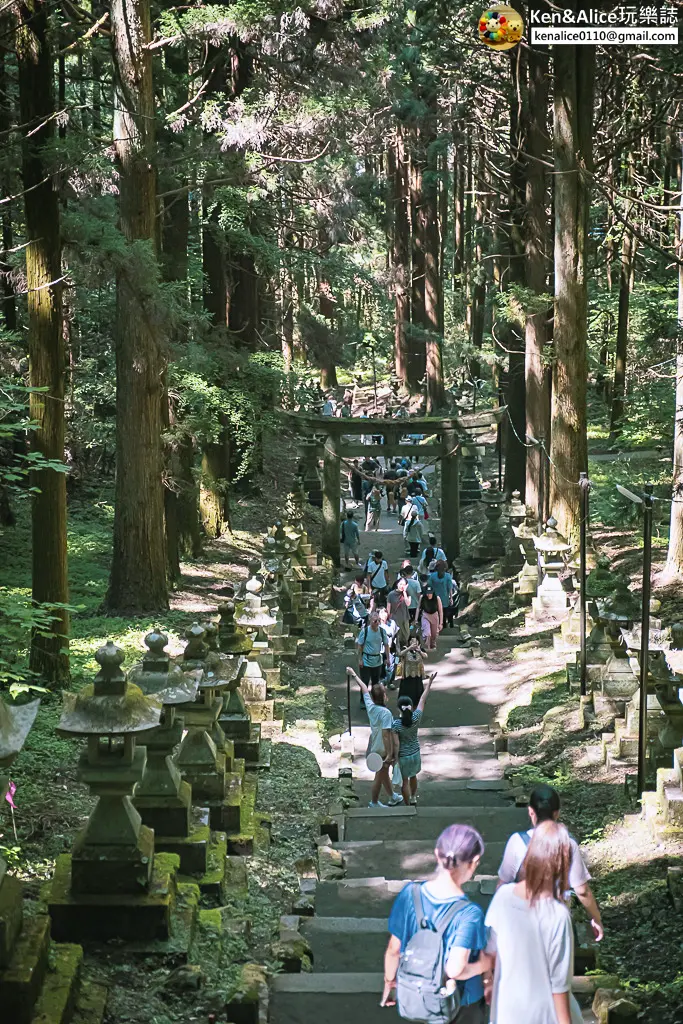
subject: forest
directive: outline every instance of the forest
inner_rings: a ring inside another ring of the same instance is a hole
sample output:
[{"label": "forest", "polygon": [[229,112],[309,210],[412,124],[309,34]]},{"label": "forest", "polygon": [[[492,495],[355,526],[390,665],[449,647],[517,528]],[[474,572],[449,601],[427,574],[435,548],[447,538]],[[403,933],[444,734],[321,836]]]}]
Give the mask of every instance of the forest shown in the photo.
[{"label": "forest", "polygon": [[[245,3],[157,8],[144,1],[85,6],[37,1],[4,10],[0,77],[2,152],[2,526],[31,515],[32,609],[18,608],[11,588],[2,588],[4,632],[33,632],[29,670],[53,682],[68,678],[67,507],[96,480],[113,493],[112,567],[102,607],[109,614],[165,611],[183,559],[229,527],[231,497],[262,487],[263,447],[276,406],[305,407],[323,390],[374,375],[423,400],[424,412],[505,404],[505,487],[538,508],[539,461],[548,458],[549,506],[566,534],[576,530],[576,482],[587,465],[587,437],[620,445],[669,442],[675,430],[676,358],[681,310],[681,69],[677,47],[518,46],[498,54],[476,39],[476,8],[427,2],[359,8],[343,2],[297,7]],[[673,504],[670,568],[683,566],[683,525]],[[683,438],[677,436],[673,488],[679,493]]]},{"label": "forest", "polygon": [[[72,789],[76,756],[63,738],[54,738],[63,689],[77,695],[98,670],[93,654],[110,638],[137,658],[146,632],[163,627],[176,647],[193,617],[221,599],[220,586],[248,579],[254,551],[290,501],[301,442],[285,413],[321,413],[324,400],[353,392],[353,415],[459,416],[494,409],[501,423],[484,467],[493,480],[498,446],[500,485],[508,502],[515,495],[543,526],[550,515],[574,551],[582,527],[579,477],[590,476],[590,525],[638,591],[642,584],[642,513],[616,486],[638,495],[654,485],[654,590],[665,629],[683,616],[683,62],[677,45],[540,45],[525,36],[504,48],[487,45],[480,4],[434,0],[383,0],[364,6],[345,0],[254,0],[176,5],[140,0],[11,0],[0,7],[0,688],[8,708],[41,698],[41,711],[17,773],[29,823],[0,833],[0,853],[37,888],[83,819],[84,789]],[[317,770],[294,741],[263,791],[305,813],[284,775],[302,772],[301,805],[319,800]],[[292,681],[287,728],[314,717],[325,735],[341,731],[338,704],[317,692],[300,695]],[[649,1023],[676,1024],[682,982],[669,963],[657,974]],[[602,835],[604,821],[554,761],[557,778],[566,779],[582,836]],[[648,985],[623,934],[608,951],[609,969]],[[677,31],[682,9],[678,2],[641,10]],[[272,925],[262,892],[251,907],[259,942]],[[329,624],[321,611],[311,656],[327,658]],[[484,514],[464,516],[465,548],[480,540]],[[607,816],[624,799],[603,787],[597,803]],[[56,765],[63,788],[52,805],[43,792]],[[317,545],[322,514],[307,506],[306,524]],[[551,0],[536,0],[519,13],[557,11]],[[262,889],[273,883],[270,867],[259,861]],[[332,591],[342,583],[336,566],[328,566]],[[179,1008],[155,1021],[185,1021]],[[299,847],[310,820],[284,850]],[[580,11],[579,0],[566,0],[561,10]]]}]

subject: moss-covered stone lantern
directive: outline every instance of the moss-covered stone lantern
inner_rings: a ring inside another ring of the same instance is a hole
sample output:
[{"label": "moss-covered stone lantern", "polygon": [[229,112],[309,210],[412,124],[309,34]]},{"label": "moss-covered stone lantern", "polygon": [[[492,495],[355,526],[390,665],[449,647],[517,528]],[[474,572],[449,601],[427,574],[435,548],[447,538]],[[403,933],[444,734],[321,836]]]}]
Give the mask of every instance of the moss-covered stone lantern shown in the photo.
[{"label": "moss-covered stone lantern", "polygon": [[94,655],[101,668],[93,682],[77,693],[63,693],[64,709],[57,728],[60,735],[85,737],[88,742],[79,762],[79,775],[98,800],[85,826],[74,843],[72,854],[58,857],[48,903],[56,937],[68,940],[81,938],[162,939],[169,938],[178,859],[161,854],[155,857],[154,832],[143,823],[132,801],[132,793],[144,774],[147,756],[145,746],[137,746],[138,737],[159,725],[163,703],[144,694],[137,684],[130,684],[122,667],[124,652],[110,641]]},{"label": "moss-covered stone lantern", "polygon": [[[208,652],[203,639],[203,628],[196,623],[186,633],[188,643],[185,653],[191,648],[187,663],[193,668],[204,667],[198,686],[198,696],[194,702],[185,706],[184,715],[187,731],[177,756],[177,764],[183,776],[191,784],[193,804],[209,807],[211,828],[229,831],[240,828],[239,821],[243,765],[235,765],[234,744],[226,738],[217,721],[223,705],[223,692],[238,675],[245,659],[241,656],[221,659],[218,671],[208,667],[207,659]],[[203,650],[204,659],[198,658]]]},{"label": "moss-covered stone lantern", "polygon": [[173,665],[166,649],[168,637],[159,630],[153,630],[144,639],[148,649],[142,661],[133,666],[129,673],[129,681],[140,687],[143,693],[163,702],[160,726],[138,736],[147,749],[147,763],[142,780],[137,786],[133,802],[144,824],[154,829],[156,849],[179,854],[183,873],[194,874],[205,871],[208,842],[208,829],[194,826],[191,819],[192,793],[190,784],[183,779],[173,759],[173,752],[181,742],[184,729],[183,707],[196,699],[200,673],[187,674],[177,665]]}]

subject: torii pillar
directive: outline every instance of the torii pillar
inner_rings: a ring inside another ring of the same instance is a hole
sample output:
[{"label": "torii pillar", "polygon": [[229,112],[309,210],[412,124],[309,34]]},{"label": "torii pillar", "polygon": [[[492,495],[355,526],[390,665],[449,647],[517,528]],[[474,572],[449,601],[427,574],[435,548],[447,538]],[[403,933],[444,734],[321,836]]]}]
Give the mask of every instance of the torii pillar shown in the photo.
[{"label": "torii pillar", "polygon": [[323,491],[322,510],[323,514],[322,531],[322,554],[332,560],[336,567],[340,566],[340,516],[341,496],[340,473],[339,440],[332,431],[327,437],[325,441],[323,464]]},{"label": "torii pillar", "polygon": [[460,455],[458,449],[458,433],[452,429],[444,429],[441,434],[442,455],[441,456],[441,542],[449,562],[460,556],[460,510],[459,497]]}]

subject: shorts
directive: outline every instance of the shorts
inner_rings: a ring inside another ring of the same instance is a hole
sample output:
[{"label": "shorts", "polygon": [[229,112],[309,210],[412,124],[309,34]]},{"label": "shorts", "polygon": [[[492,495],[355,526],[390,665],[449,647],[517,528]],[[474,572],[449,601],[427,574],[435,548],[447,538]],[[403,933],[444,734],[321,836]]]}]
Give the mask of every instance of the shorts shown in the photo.
[{"label": "shorts", "polygon": [[376,666],[367,666],[363,664],[360,666],[359,675],[367,687],[380,683],[383,669],[383,664]]},{"label": "shorts", "polygon": [[421,758],[419,753],[403,757],[399,753],[399,767],[404,780],[417,776],[421,770]]},{"label": "shorts", "polygon": [[351,557],[355,560],[358,560],[359,544],[355,543],[353,544],[349,544],[343,543],[342,548],[346,561]]}]

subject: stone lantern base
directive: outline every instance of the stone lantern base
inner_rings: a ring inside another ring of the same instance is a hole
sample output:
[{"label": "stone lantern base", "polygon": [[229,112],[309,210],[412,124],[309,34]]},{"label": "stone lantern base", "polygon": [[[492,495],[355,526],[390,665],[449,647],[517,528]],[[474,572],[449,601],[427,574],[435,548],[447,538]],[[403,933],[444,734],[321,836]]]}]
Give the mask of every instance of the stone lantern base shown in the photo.
[{"label": "stone lantern base", "polygon": [[[153,859],[150,881],[146,891],[138,894],[116,892],[84,894],[74,892],[72,885],[72,857],[68,854],[59,856],[56,862],[54,876],[49,886],[47,900],[54,936],[61,941],[106,941],[114,939],[135,943],[166,942],[174,935],[174,918],[182,895],[183,899],[193,894],[185,891],[189,888],[178,884],[177,877],[180,859],[176,855],[156,853]],[[196,886],[190,885],[189,889],[196,890]]]}]

